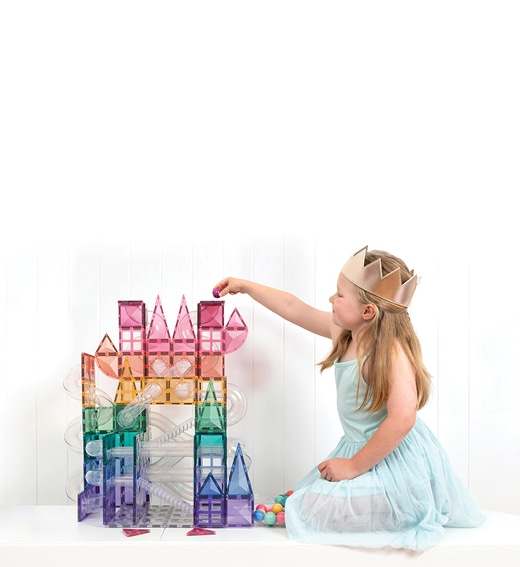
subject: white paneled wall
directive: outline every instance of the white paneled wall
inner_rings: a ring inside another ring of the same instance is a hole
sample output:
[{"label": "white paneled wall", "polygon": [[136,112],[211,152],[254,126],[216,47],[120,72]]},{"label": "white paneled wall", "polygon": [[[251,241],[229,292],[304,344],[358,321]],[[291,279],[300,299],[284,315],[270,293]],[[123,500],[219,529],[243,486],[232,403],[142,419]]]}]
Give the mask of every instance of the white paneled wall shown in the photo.
[{"label": "white paneled wall", "polygon": [[[79,401],[66,393],[62,380],[79,363],[81,351],[93,353],[106,332],[117,342],[117,300],[140,299],[152,309],[158,294],[172,329],[183,294],[193,311],[200,300],[211,299],[212,285],[227,275],[242,276],[290,291],[326,310],[339,270],[349,255],[363,246],[385,248],[403,257],[423,277],[410,311],[435,380],[432,400],[422,413],[447,450],[458,474],[484,508],[520,514],[520,427],[517,412],[520,402],[518,303],[516,299],[518,226],[517,209],[520,108],[518,11],[514,2],[438,2],[427,7],[414,2],[366,3],[297,1],[164,3],[93,2],[81,7],[52,0],[4,4],[0,10],[0,185],[3,197],[0,227],[0,354],[3,363],[0,403],[0,504],[57,504],[70,502],[64,489],[81,467],[81,455],[67,448],[63,435],[80,412]],[[237,306],[251,332],[245,345],[227,359],[228,377],[246,393],[248,413],[228,434],[244,443],[252,459],[252,480],[257,494],[274,494],[290,488],[335,446],[339,433],[332,373],[319,374],[315,365],[329,351],[327,342],[286,324],[245,296],[226,297],[226,314]]]},{"label": "white paneled wall", "polygon": [[[81,468],[81,456],[68,448],[63,437],[71,421],[80,415],[80,402],[67,394],[62,384],[67,373],[79,363],[81,351],[93,354],[106,331],[117,344],[117,299],[141,299],[152,310],[158,293],[172,330],[183,294],[191,311],[200,300],[211,299],[212,285],[227,274],[250,278],[291,291],[310,303],[326,309],[340,268],[357,243],[332,247],[336,259],[331,258],[331,249],[309,234],[250,235],[206,248],[202,242],[185,250],[175,244],[156,247],[97,245],[28,246],[6,257],[3,295],[6,317],[4,349],[5,376],[1,416],[3,461],[0,470],[2,504],[46,504],[73,503],[65,494],[65,486]],[[515,323],[497,313],[485,316],[490,304],[485,288],[471,277],[467,265],[453,265],[453,258],[423,257],[420,264],[433,266],[421,272],[422,278],[411,312],[423,342],[426,362],[434,374],[434,396],[422,415],[443,442],[460,477],[485,507],[520,513],[515,477],[520,470],[517,422],[514,409],[519,390],[513,345],[520,339]],[[242,295],[225,298],[226,317],[236,306],[250,329],[246,345],[226,358],[228,379],[243,391],[247,400],[246,418],[229,429],[229,438],[241,440],[253,461],[251,472],[255,492],[264,495],[293,488],[300,477],[331,450],[341,435],[336,415],[333,378],[330,371],[320,375],[315,366],[328,350],[328,342],[284,322]],[[456,271],[449,284],[437,275]],[[489,483],[492,477],[500,478],[500,483]]]}]

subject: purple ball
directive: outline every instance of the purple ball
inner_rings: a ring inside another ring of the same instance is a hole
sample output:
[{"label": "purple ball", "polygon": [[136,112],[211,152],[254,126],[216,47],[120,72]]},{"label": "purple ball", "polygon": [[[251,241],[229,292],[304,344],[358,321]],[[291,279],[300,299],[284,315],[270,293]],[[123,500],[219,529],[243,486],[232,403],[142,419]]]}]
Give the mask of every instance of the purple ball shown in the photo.
[{"label": "purple ball", "polygon": [[213,289],[213,295],[215,298],[219,298],[220,296],[220,290],[218,288],[214,288],[216,289]]}]

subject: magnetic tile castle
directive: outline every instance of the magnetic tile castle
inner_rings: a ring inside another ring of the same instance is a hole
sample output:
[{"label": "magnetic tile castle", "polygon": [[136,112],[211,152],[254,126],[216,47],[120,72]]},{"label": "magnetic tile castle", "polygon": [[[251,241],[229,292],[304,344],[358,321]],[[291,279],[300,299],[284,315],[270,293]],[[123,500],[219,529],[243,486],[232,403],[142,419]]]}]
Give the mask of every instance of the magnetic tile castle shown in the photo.
[{"label": "magnetic tile castle", "polygon": [[[119,301],[119,349],[106,333],[93,356],[82,352],[81,381],[83,455],[83,489],[78,496],[78,520],[81,521],[94,512],[102,511],[103,524],[112,527],[237,527],[253,525],[254,499],[243,449],[239,442],[228,454],[227,425],[245,412],[245,402],[228,381],[225,372],[225,356],[239,349],[245,342],[248,330],[238,311],[234,310],[224,326],[224,301],[202,301],[198,304],[196,331],[183,295],[173,333],[171,337],[159,295],[148,326],[146,306],[143,301]],[[177,424],[168,419],[158,410],[166,406],[193,406],[192,417]],[[113,398],[100,388],[96,380],[96,369],[117,382]],[[152,427],[159,428],[161,435],[152,438]]]}]

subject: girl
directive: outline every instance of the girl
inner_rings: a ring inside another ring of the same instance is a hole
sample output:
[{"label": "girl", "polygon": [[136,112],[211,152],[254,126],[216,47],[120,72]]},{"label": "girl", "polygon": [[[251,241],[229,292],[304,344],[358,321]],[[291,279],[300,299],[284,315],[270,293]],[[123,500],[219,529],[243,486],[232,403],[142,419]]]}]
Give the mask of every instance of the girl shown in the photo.
[{"label": "girl", "polygon": [[288,537],[299,541],[373,547],[391,546],[421,551],[439,542],[443,538],[444,526],[473,527],[481,524],[485,518],[450,466],[447,456],[432,433],[416,414],[428,401],[430,390],[430,376],[424,365],[419,341],[410,320],[407,308],[417,285],[417,278],[399,258],[382,251],[368,251],[367,246],[352,256],[340,272],[335,293],[330,299],[332,312],[319,311],[291,294],[242,279],[227,278],[216,284],[217,295],[245,293],[286,320],[314,333],[332,339],[332,351],[321,363],[321,371],[334,365],[337,391],[337,407],[344,434],[328,458],[307,474],[286,502],[285,514]]}]

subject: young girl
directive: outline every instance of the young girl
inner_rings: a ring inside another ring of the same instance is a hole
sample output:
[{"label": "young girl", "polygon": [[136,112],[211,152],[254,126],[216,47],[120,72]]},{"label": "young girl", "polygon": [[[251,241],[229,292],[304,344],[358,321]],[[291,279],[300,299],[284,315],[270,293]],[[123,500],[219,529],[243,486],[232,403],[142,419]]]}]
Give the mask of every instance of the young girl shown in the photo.
[{"label": "young girl", "polygon": [[227,294],[245,293],[284,319],[316,334],[332,339],[332,350],[321,364],[321,371],[334,365],[337,391],[337,407],[344,434],[328,458],[307,474],[286,502],[285,514],[288,537],[299,541],[357,546],[406,548],[421,551],[439,542],[443,538],[444,527],[474,527],[480,525],[485,518],[450,466],[447,456],[433,434],[416,414],[427,403],[430,391],[430,376],[423,363],[421,348],[407,311],[417,284],[417,278],[399,258],[382,251],[368,251],[366,246],[350,258],[339,274],[336,291],[330,299],[332,310],[327,312],[316,309],[289,293],[243,279],[225,278],[214,287],[221,298]]}]

